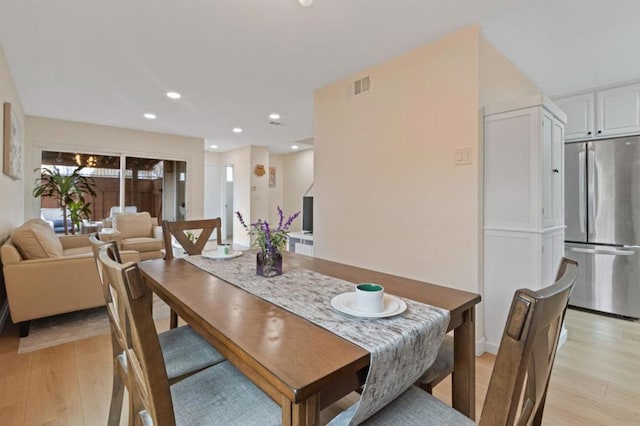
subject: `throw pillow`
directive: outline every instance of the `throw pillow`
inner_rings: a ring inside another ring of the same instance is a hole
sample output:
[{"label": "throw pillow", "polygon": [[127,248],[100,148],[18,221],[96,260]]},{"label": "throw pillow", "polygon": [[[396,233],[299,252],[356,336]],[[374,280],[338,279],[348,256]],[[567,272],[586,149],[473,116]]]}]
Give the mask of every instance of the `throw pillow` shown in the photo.
[{"label": "throw pillow", "polygon": [[41,219],[32,219],[14,230],[11,235],[11,240],[24,259],[33,259],[57,257],[63,256],[63,248],[60,241],[49,224]]}]

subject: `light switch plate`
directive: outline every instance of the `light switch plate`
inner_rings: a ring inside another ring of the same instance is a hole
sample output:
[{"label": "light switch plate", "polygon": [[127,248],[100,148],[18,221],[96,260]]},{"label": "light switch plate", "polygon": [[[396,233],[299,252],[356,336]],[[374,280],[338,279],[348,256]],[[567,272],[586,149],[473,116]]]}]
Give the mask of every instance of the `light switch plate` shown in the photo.
[{"label": "light switch plate", "polygon": [[472,164],[472,147],[461,147],[455,149],[454,158],[454,165],[467,165]]}]

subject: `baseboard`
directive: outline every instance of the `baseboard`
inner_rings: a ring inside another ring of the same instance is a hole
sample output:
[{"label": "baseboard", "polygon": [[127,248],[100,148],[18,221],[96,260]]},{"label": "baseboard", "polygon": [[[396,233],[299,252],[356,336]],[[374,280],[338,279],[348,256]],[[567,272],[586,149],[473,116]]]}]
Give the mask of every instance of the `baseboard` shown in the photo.
[{"label": "baseboard", "polygon": [[9,310],[8,302],[6,299],[5,301],[0,308],[0,334],[1,334],[4,328],[6,322],[8,318]]},{"label": "baseboard", "polygon": [[485,344],[485,348],[486,352],[496,355],[498,351],[499,345],[500,344],[495,344],[487,342]]},{"label": "baseboard", "polygon": [[485,351],[486,353],[486,339],[487,338],[483,337],[479,340],[476,340],[475,347],[475,355],[477,356],[481,356]]}]

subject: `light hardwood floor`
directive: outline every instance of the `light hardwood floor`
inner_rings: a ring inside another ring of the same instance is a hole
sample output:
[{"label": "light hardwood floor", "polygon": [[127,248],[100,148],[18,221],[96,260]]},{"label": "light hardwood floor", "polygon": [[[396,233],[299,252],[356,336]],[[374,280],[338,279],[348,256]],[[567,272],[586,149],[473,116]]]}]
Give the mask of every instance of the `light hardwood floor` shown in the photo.
[{"label": "light hardwood floor", "polygon": [[[551,380],[543,423],[550,425],[640,425],[640,323],[626,321],[570,310],[566,321],[570,339],[558,352]],[[111,358],[110,339],[107,334],[17,356],[18,337],[16,328],[10,325],[0,337],[0,425],[104,425],[107,417],[111,378]],[[494,360],[494,356],[486,354],[477,359],[477,413],[480,415]],[[321,420],[326,421],[341,409],[346,407],[357,397],[353,394],[323,411]],[[450,380],[438,385],[434,392],[437,397],[448,403],[450,392]]]}]

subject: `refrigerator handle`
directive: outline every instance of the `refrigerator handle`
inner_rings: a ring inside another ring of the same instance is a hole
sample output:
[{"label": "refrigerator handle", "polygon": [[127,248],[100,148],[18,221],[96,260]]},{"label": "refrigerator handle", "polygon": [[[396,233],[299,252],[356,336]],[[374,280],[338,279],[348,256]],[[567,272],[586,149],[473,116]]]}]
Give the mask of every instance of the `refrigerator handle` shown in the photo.
[{"label": "refrigerator handle", "polygon": [[578,176],[579,180],[578,184],[579,190],[579,213],[579,221],[580,231],[583,235],[586,232],[585,229],[586,220],[585,215],[585,192],[586,188],[585,183],[585,151],[580,151],[578,155],[578,169],[579,167]]},{"label": "refrigerator handle", "polygon": [[595,249],[578,248],[574,247],[569,247],[568,250],[574,252],[578,253],[595,254],[616,255],[627,256],[631,256],[636,254],[636,252],[632,250],[608,249],[601,248]]},{"label": "refrigerator handle", "polygon": [[597,191],[596,184],[595,161],[595,152],[589,148],[591,148],[591,144],[587,144],[587,184],[589,188],[587,199],[588,216],[587,220],[588,224],[588,236],[590,240],[593,236],[594,230],[594,224],[596,212],[596,205]]}]

